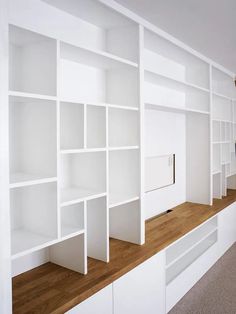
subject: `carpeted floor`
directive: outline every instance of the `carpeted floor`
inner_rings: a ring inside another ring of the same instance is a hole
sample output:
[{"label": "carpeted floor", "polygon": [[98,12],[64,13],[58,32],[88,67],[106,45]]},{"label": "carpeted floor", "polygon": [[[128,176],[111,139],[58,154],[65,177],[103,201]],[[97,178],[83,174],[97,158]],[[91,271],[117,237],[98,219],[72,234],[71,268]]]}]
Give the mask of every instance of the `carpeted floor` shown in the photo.
[{"label": "carpeted floor", "polygon": [[236,314],[236,244],[234,244],[218,261],[202,278],[177,304],[168,314]]}]

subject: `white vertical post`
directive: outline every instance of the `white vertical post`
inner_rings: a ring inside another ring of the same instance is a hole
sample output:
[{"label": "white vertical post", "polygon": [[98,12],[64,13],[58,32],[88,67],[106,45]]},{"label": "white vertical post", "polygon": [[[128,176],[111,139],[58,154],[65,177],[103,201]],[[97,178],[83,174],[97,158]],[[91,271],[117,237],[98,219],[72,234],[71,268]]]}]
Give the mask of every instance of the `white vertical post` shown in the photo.
[{"label": "white vertical post", "polygon": [[213,203],[213,174],[212,176],[213,170],[213,166],[212,168],[213,162],[213,157],[214,159],[213,152],[213,121],[212,123],[213,115],[213,109],[212,86],[212,66],[210,63],[209,68],[209,89],[210,93],[209,98],[209,108],[210,116],[209,114],[210,134],[210,140],[209,138],[210,144],[209,142],[210,148],[210,159],[209,157],[210,163],[209,167],[210,171],[210,187],[209,204],[212,205]]},{"label": "white vertical post", "polygon": [[144,38],[144,27],[141,25],[139,25],[139,94],[140,116],[140,150],[140,241],[139,239],[140,244],[144,244],[145,240],[145,222],[144,201],[144,166],[145,162],[144,157],[145,159],[144,152],[144,112],[143,88],[144,82],[144,67],[143,60]]},{"label": "white vertical post", "polygon": [[8,0],[0,0],[0,74],[0,314],[10,314],[12,310],[11,275],[10,241],[10,216],[9,193],[9,141],[8,120],[9,122],[8,111],[8,4]]}]

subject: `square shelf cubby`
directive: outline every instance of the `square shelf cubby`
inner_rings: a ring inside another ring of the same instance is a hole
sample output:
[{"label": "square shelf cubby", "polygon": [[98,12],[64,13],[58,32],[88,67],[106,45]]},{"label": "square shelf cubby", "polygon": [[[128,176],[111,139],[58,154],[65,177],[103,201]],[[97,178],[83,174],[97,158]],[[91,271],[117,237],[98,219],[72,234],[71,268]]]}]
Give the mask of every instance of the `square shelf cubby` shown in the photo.
[{"label": "square shelf cubby", "polygon": [[82,233],[84,231],[85,225],[84,203],[85,202],[79,202],[81,203],[74,204],[67,206],[61,207],[61,233],[62,237],[64,237],[78,233]]},{"label": "square shelf cubby", "polygon": [[55,96],[56,94],[56,72],[57,63],[56,40],[38,34],[15,26],[10,25],[9,30],[9,37],[10,41],[9,52],[9,89],[14,91]]},{"label": "square shelf cubby", "polygon": [[106,192],[106,152],[85,152],[87,153],[69,154],[63,154],[61,158],[61,201],[61,205],[68,205],[71,203],[78,202],[78,200],[82,199]]},{"label": "square shelf cubby", "polygon": [[86,114],[87,118],[87,148],[105,148],[106,146],[106,108],[102,106],[97,106],[87,105],[87,110]]},{"label": "square shelf cubby", "polygon": [[82,149],[84,146],[84,105],[82,104],[75,103],[61,102],[60,105],[60,145],[62,150],[78,149]]},{"label": "square shelf cubby", "polygon": [[109,147],[135,146],[139,146],[139,113],[138,111],[113,108],[109,108],[108,120],[109,128]]},{"label": "square shelf cubby", "polygon": [[9,102],[9,132],[10,140],[9,144],[10,148],[10,182],[13,183],[47,178],[56,176],[56,142],[56,102],[52,101],[42,100],[30,98],[18,97],[10,97]]},{"label": "square shelf cubby", "polygon": [[73,46],[62,42],[61,47],[61,52],[59,86],[62,99],[73,102],[80,102],[90,104],[102,104],[106,103],[120,105],[128,107],[138,107],[138,74],[137,67],[129,64],[124,63],[105,55],[98,54],[95,52],[79,47]]},{"label": "square shelf cubby", "polygon": [[220,142],[221,140],[221,126],[220,121],[213,121],[212,124],[212,132],[213,142]]},{"label": "square shelf cubby", "polygon": [[56,183],[46,183],[48,184],[43,184],[25,187],[16,188],[11,190],[10,195],[11,221],[11,228],[12,234],[11,239],[12,255],[21,254],[42,246],[57,238],[57,188]]},{"label": "square shelf cubby", "polygon": [[133,149],[135,150],[129,150],[111,151],[109,154],[109,180],[110,206],[114,206],[116,204],[127,201],[131,199],[139,196],[139,180],[140,182],[139,173],[139,150]]}]

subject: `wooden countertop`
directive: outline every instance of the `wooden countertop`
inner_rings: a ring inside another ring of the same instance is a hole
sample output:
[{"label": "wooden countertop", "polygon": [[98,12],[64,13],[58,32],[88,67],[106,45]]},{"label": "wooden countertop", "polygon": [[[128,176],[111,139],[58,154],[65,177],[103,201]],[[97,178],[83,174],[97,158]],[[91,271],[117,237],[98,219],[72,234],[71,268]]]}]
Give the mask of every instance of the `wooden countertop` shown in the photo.
[{"label": "wooden countertop", "polygon": [[89,258],[88,261],[88,275],[82,275],[75,272],[51,263],[47,263],[13,278],[13,312],[21,314],[34,313],[64,313],[81,302],[137,266],[181,237],[208,219],[216,214],[236,200],[236,190],[228,190],[228,196],[220,200],[214,200],[213,206],[195,204],[186,202],[174,208],[172,212],[146,222],[146,243],[142,246],[136,245],[113,239],[110,240],[110,263],[105,263]]}]

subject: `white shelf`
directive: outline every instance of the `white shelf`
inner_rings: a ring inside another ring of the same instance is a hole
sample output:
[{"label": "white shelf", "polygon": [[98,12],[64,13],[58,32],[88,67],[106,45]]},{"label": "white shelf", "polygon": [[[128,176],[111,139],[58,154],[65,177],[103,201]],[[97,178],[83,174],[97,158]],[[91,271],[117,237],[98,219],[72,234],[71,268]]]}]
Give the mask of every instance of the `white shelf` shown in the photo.
[{"label": "white shelf", "polygon": [[184,107],[172,106],[163,105],[159,104],[149,103],[145,103],[145,109],[150,110],[156,110],[171,111],[175,112],[190,113],[202,114],[209,115],[210,113],[211,112],[205,111],[192,109]]},{"label": "white shelf", "polygon": [[127,197],[126,195],[127,199],[121,201],[119,200],[124,199],[125,196],[123,195],[114,195],[116,196],[111,196],[110,199],[110,203],[109,208],[111,208],[126,204],[130,203],[131,202],[139,200],[139,196],[135,197],[128,198],[128,195]]},{"label": "white shelf", "polygon": [[57,99],[57,97],[56,96],[52,96],[48,95],[39,94],[24,92],[14,91],[10,90],[8,93],[9,96],[22,98],[26,98],[26,99],[30,98],[38,100],[47,100],[56,101]]},{"label": "white shelf", "polygon": [[55,182],[57,181],[57,177],[55,177],[47,178],[36,175],[25,173],[12,173],[10,177],[10,188],[22,187],[27,186],[41,184],[53,182]]},{"label": "white shelf", "polygon": [[120,146],[116,147],[109,147],[109,151],[113,151],[128,150],[134,150],[139,149],[139,146]]},{"label": "white shelf", "polygon": [[62,189],[61,192],[61,204],[62,208],[64,206],[72,205],[80,202],[84,200],[88,200],[101,197],[106,195],[106,192],[104,192],[97,190],[84,189],[84,188],[71,187],[71,188]]},{"label": "white shelf", "polygon": [[72,154],[87,153],[91,153],[102,152],[106,151],[106,148],[85,148],[81,149],[76,149],[60,150],[61,154]]},{"label": "white shelf", "polygon": [[138,111],[139,111],[139,108],[134,107],[124,106],[113,104],[107,104],[108,107],[113,108],[125,110]]},{"label": "white shelf", "polygon": [[61,45],[61,52],[62,58],[64,58],[72,60],[81,63],[88,63],[89,61],[89,65],[95,67],[101,67],[104,69],[110,69],[115,67],[115,68],[123,66],[129,66],[137,68],[138,64],[110,53],[96,49],[93,49],[88,47],[71,45],[70,43],[62,42]]},{"label": "white shelf", "polygon": [[19,257],[30,253],[50,245],[55,241],[55,238],[49,237],[26,230],[22,229],[15,229],[17,230],[13,230],[11,235],[12,241],[12,258],[14,259]]},{"label": "white shelf", "polygon": [[215,96],[226,99],[226,100],[230,101],[233,99],[229,97],[219,93],[213,92],[212,94]]}]

